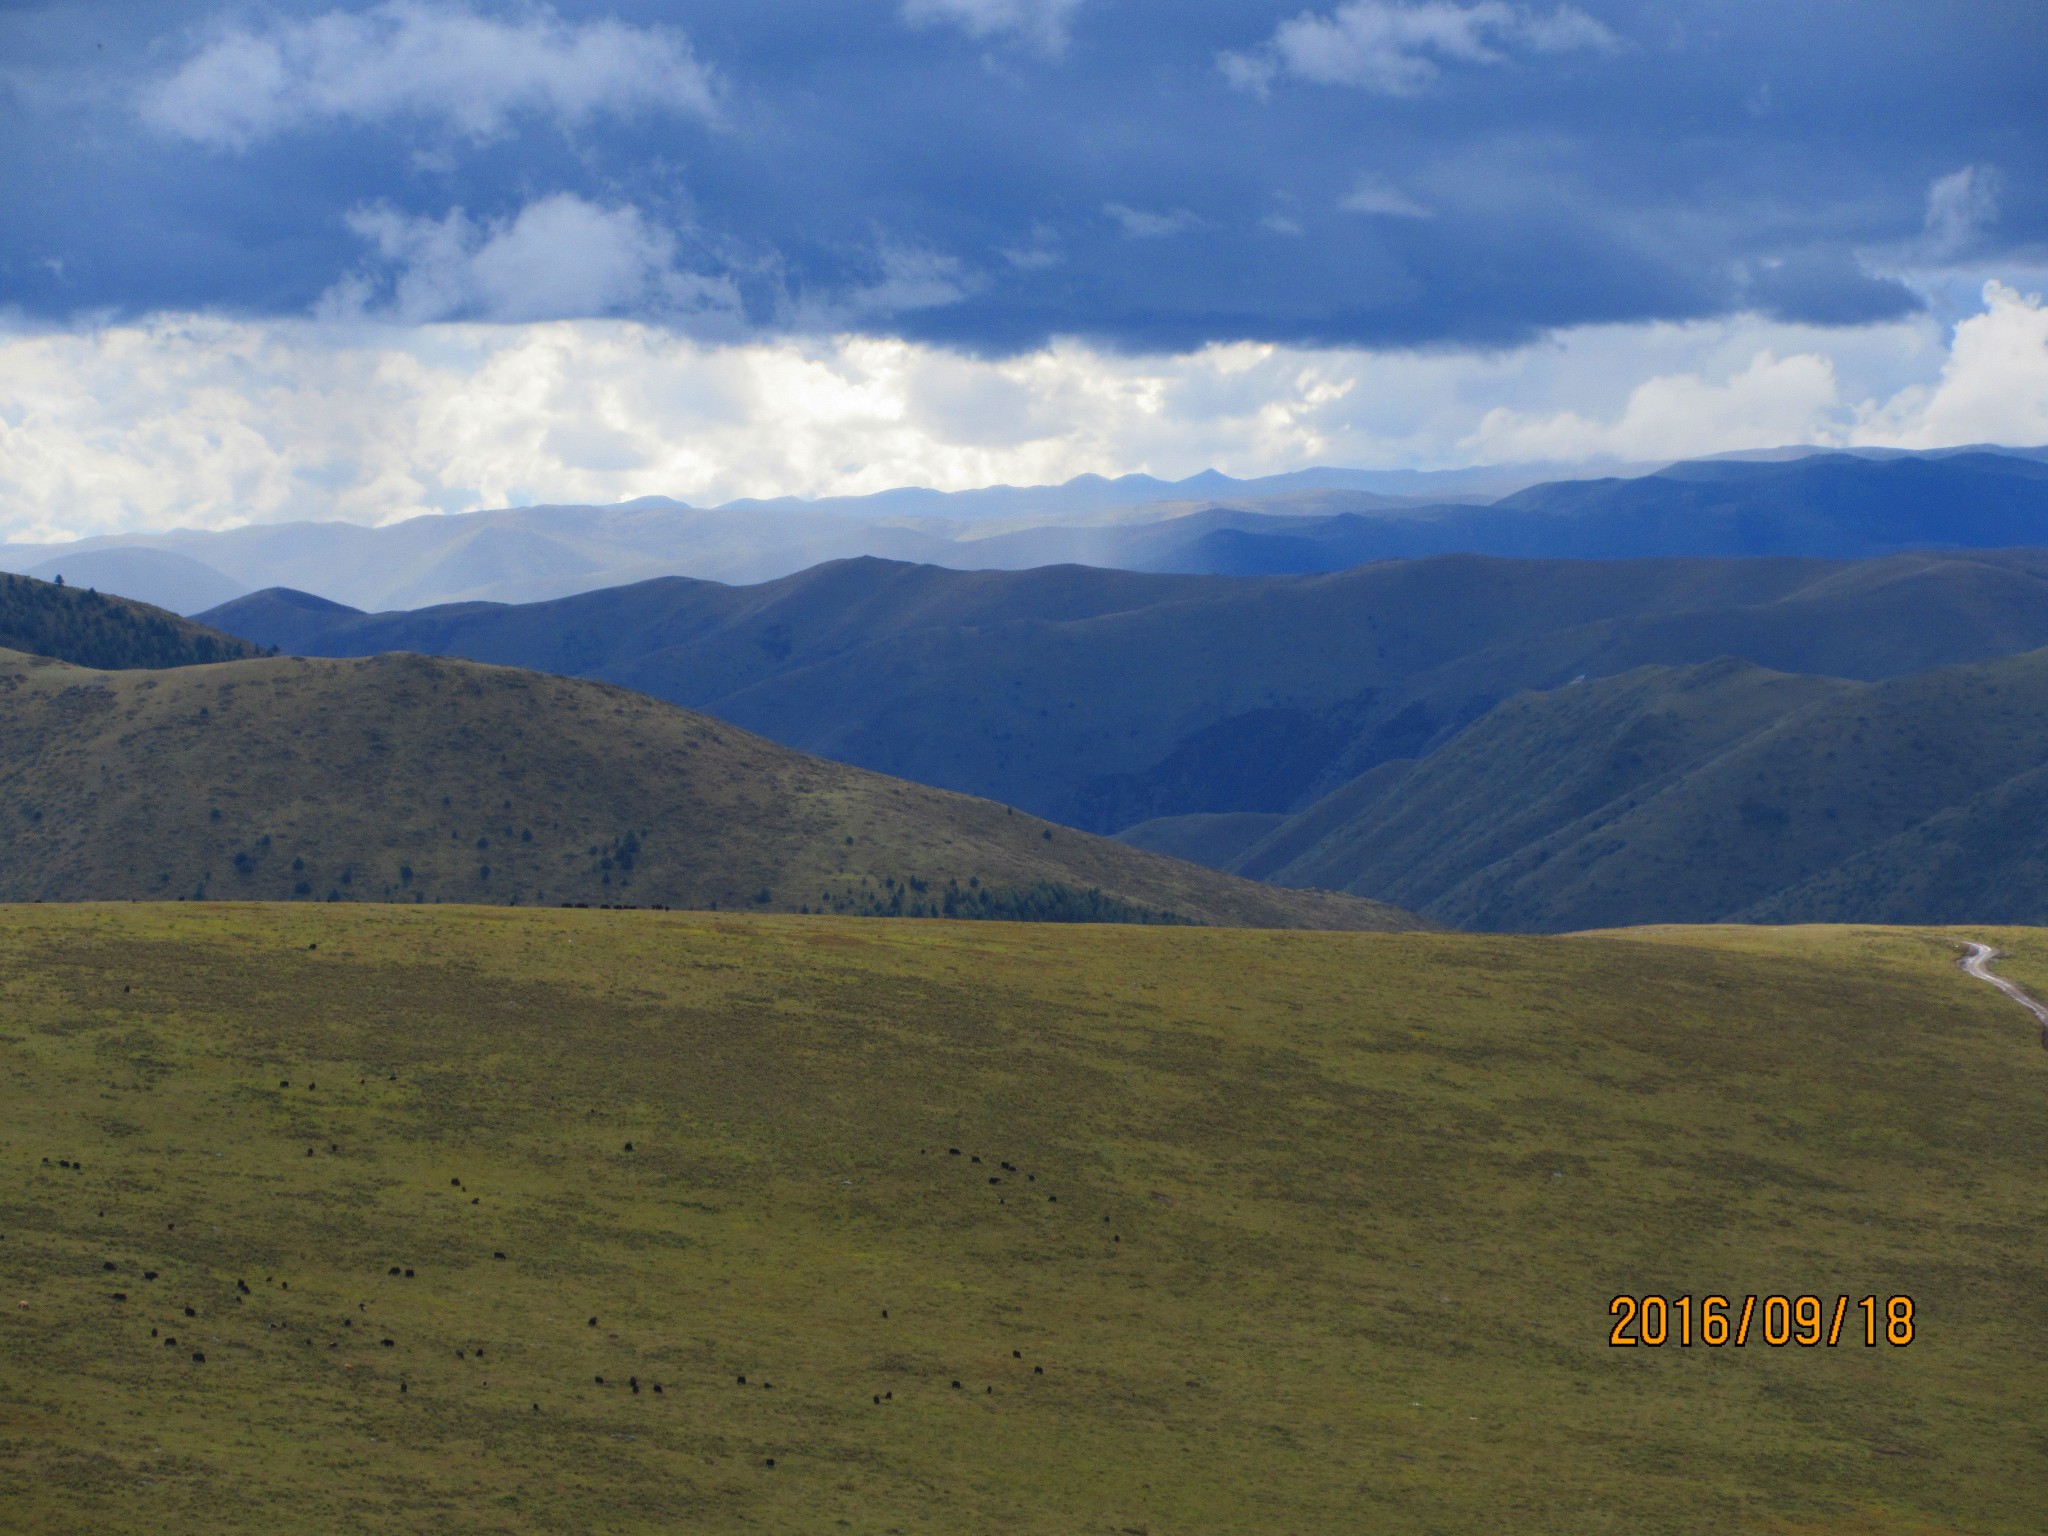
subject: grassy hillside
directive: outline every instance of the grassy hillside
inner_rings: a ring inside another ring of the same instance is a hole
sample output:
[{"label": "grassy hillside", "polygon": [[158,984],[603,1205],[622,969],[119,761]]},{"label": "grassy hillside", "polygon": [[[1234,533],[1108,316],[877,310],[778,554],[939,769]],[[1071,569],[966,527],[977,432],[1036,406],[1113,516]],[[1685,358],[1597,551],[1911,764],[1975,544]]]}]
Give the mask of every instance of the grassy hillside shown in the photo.
[{"label": "grassy hillside", "polygon": [[1882,921],[1890,913],[1985,912],[1998,920],[2048,924],[2048,768],[2034,768],[2020,773],[1940,811],[1898,835],[1858,853],[1834,867],[1754,904],[1749,910],[1756,921],[1806,921],[1815,912],[1860,911]]},{"label": "grassy hillside", "polygon": [[[1818,700],[1857,692],[1852,682],[1782,675],[1732,660],[1693,668],[1643,668],[1618,677],[1510,699],[1380,792],[1361,799],[1369,779],[1305,813],[1229,864],[1264,878],[1332,888],[1404,888],[1440,905],[1458,903],[1482,927],[1591,926],[1563,921],[1553,908],[1559,883],[1579,874],[1597,888],[1613,888],[1613,877],[1574,857],[1582,839],[1617,857],[1615,824],[1721,752]],[[1711,876],[1667,870],[1664,890],[1615,892],[1617,898],[1644,902],[1645,920],[1672,920],[1670,908]],[[1716,850],[1716,864],[1731,861],[1726,845]],[[1303,823],[1316,827],[1313,841],[1303,837]]]},{"label": "grassy hillside", "polygon": [[[2047,1192],[2048,1060],[2025,1013],[1955,969],[1953,936],[1877,930],[1680,931],[1557,940],[928,924],[644,913],[153,904],[0,910],[4,1325],[0,1332],[0,1494],[12,1528],[107,1532],[834,1531],[913,1534],[1382,1531],[2033,1536],[2048,1468]],[[1908,1348],[1823,1347],[1609,1348],[1613,1295],[1912,1295],[1918,1335]],[[2048,981],[2048,939],[1993,931],[2017,980]]]},{"label": "grassy hillside", "polygon": [[145,604],[29,577],[0,573],[0,649],[36,654],[103,669],[164,668],[231,660],[260,654],[256,645]]},{"label": "grassy hillside", "polygon": [[0,898],[45,901],[119,897],[625,904],[1152,921],[1171,919],[1273,926],[1400,927],[1406,915],[1349,897],[1276,890],[1051,825],[1004,807],[806,757],[726,725],[603,684],[404,654],[363,661],[253,660],[160,672],[97,672],[0,653]]},{"label": "grassy hillside", "polygon": [[751,588],[672,580],[521,607],[480,604],[378,616],[313,612],[288,595],[259,594],[208,616],[235,633],[316,653],[362,654],[400,647],[601,678],[718,715],[783,743],[924,783],[989,796],[1086,829],[1109,833],[1148,819],[1196,813],[1291,813],[1380,762],[1424,754],[1509,695],[1654,664],[1686,665],[1734,655],[1777,670],[1872,678],[2048,646],[2048,555],[2011,553],[1906,556],[1860,564],[1789,560],[1517,561],[1459,557],[1382,564],[1311,578],[1148,577],[1070,567],[1024,572],[957,572],[874,561],[843,562]]},{"label": "grassy hillside", "polygon": [[[1497,868],[1459,894],[1458,907],[1492,910],[1511,922],[1540,903],[1546,926],[1576,927],[1624,913],[1676,922],[1737,916],[2048,759],[2048,653],[2038,652],[1976,667],[1943,669],[1849,689],[1815,702],[1705,760],[1637,804],[1618,804],[1602,824],[1577,827]],[[1979,908],[1958,914],[1931,911],[1924,917],[1996,920],[2001,912]],[[1536,874],[1531,865],[1544,853],[1552,872]],[[2013,893],[2021,901],[2038,900],[2038,892]]]},{"label": "grassy hillside", "polygon": [[[1938,669],[1876,683],[1787,676],[1729,660],[1694,668],[1653,668],[1508,700],[1435,753],[1392,777],[1384,767],[1281,825],[1221,866],[1264,879],[1370,892],[1456,926],[1548,932],[1629,922],[1776,921],[2020,922],[2048,916],[2048,774],[2048,650],[1973,666]],[[1163,828],[1151,846],[1183,847]]]}]

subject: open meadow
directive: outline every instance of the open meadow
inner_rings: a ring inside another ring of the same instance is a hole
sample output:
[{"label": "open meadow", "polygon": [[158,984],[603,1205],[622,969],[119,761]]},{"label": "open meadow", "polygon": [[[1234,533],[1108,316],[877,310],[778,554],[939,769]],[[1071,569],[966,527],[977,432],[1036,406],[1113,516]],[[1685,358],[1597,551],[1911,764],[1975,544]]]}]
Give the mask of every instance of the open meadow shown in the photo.
[{"label": "open meadow", "polygon": [[[1558,938],[970,923],[631,911],[184,903],[0,908],[0,1528],[49,1532],[309,1532],[1240,1533],[2037,1533],[2048,1476],[2048,1055],[2028,1014],[1956,968],[1960,933],[1869,928],[1651,930]],[[1837,1346],[1610,1347],[1609,1301],[1621,1294],[1914,1298],[1913,1342],[1866,1347],[1854,1310]],[[2048,933],[1983,929],[2011,978],[2048,993]]]}]

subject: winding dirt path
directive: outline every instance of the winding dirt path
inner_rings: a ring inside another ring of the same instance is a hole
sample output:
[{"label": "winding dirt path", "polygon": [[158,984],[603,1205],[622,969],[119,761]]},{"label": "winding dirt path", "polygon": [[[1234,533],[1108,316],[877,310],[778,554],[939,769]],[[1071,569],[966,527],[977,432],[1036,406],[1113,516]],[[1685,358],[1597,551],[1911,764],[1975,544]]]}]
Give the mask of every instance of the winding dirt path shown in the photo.
[{"label": "winding dirt path", "polygon": [[2042,1025],[2042,1045],[2048,1049],[2048,1008],[2019,986],[1992,973],[1988,964],[2002,953],[1990,946],[1972,941],[1965,941],[1967,952],[1960,961],[1961,968],[1969,975],[1988,983],[2028,1010]]}]

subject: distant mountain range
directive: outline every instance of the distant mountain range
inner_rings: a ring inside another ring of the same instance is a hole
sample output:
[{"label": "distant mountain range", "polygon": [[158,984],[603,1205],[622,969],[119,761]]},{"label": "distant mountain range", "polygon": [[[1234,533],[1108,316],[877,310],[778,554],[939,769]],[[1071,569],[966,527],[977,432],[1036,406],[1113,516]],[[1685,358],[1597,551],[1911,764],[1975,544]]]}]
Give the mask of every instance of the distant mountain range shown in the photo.
[{"label": "distant mountain range", "polygon": [[1137,568],[1246,574],[1335,570],[1372,560],[1463,552],[1542,558],[1614,559],[1664,555],[1866,557],[1922,548],[1997,548],[2048,544],[2048,460],[2001,451],[1874,459],[1825,454],[1788,462],[1692,461],[1637,478],[1558,482],[1529,487],[1484,506],[1440,506],[1285,517],[1206,512],[1183,520],[1176,530],[1192,536],[1168,546],[1155,528],[1124,534]]},{"label": "distant mountain range", "polygon": [[92,586],[185,613],[197,613],[255,589],[284,585],[370,608],[414,607],[459,600],[533,601],[675,573],[728,581],[755,581],[862,554],[968,568],[1018,568],[1067,560],[1117,565],[1117,524],[1167,520],[1219,500],[1327,512],[1465,500],[1483,501],[1545,478],[1538,470],[1506,466],[1442,472],[1318,469],[1241,481],[1211,470],[1171,483],[1141,473],[1112,479],[1087,474],[1058,486],[984,488],[953,493],[910,487],[852,498],[741,500],[706,509],[658,496],[610,506],[536,506],[414,519],[378,529],[349,523],[264,524],[223,531],[107,536],[58,545],[0,545],[0,568]]},{"label": "distant mountain range", "polygon": [[1250,575],[1334,570],[1371,560],[1454,552],[1590,559],[1663,554],[1802,554],[1846,559],[1906,549],[2048,543],[2048,464],[2037,450],[1988,449],[1922,454],[1784,452],[1664,466],[1624,466],[1620,477],[1544,481],[1524,466],[1433,474],[1326,469],[1240,482],[1211,472],[1180,481],[1085,476],[1061,486],[951,492],[909,489],[856,498],[735,502],[705,510],[657,497],[610,507],[549,506],[420,518],[378,529],[349,524],[288,524],[87,540],[64,546],[0,545],[0,566],[95,587],[194,614],[251,591],[281,585],[374,611],[461,601],[534,602],[673,574],[750,584],[862,554],[960,569],[1023,569],[1062,562],[1141,571]]}]

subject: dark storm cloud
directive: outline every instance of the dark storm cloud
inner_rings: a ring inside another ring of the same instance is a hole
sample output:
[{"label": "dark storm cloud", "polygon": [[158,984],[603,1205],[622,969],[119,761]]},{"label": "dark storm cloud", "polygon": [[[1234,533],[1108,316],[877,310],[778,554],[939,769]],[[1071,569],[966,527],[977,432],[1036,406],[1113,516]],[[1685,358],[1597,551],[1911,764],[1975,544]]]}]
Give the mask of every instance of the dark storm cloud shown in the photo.
[{"label": "dark storm cloud", "polygon": [[1749,307],[1785,319],[1847,325],[1901,313],[1916,302],[1868,253],[2023,247],[2048,233],[2038,69],[2048,31],[2038,0],[1951,7],[1590,0],[1578,5],[1350,0],[1306,6],[1199,0],[849,0],[533,6],[429,0],[221,7],[101,2],[0,8],[0,305],[47,317],[199,306],[248,313],[373,312],[404,320],[625,314],[722,335],[758,329],[889,331],[975,351],[1008,351],[1062,333],[1147,350],[1242,338],[1318,343],[1496,345],[1570,323],[1691,318]]}]

